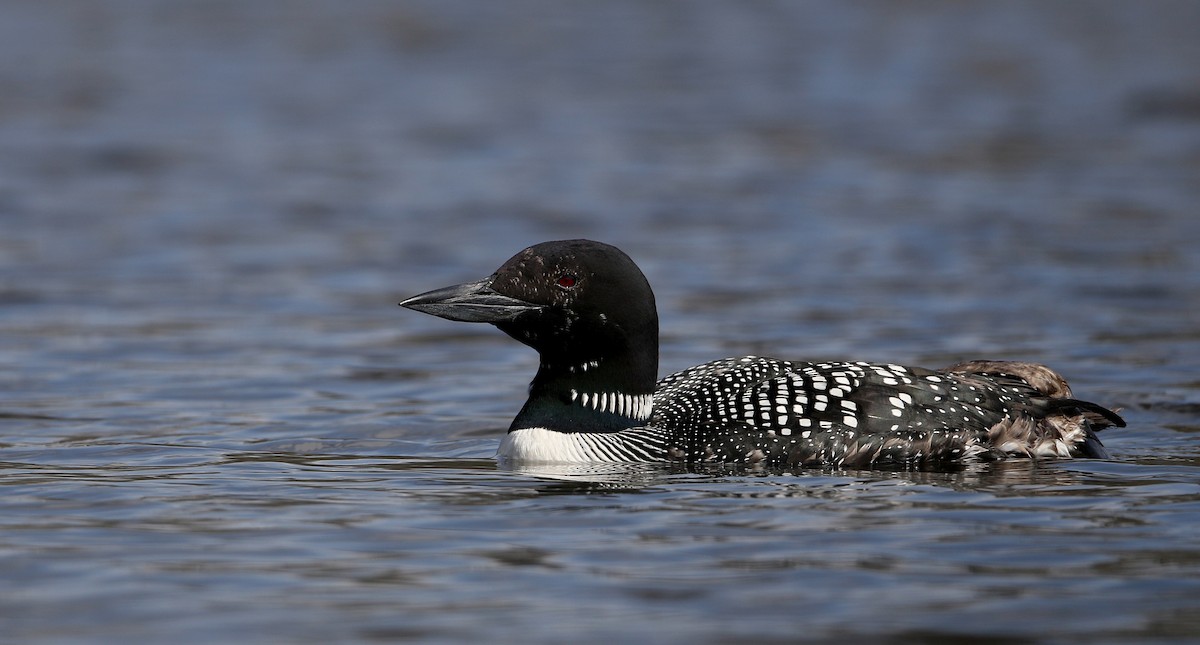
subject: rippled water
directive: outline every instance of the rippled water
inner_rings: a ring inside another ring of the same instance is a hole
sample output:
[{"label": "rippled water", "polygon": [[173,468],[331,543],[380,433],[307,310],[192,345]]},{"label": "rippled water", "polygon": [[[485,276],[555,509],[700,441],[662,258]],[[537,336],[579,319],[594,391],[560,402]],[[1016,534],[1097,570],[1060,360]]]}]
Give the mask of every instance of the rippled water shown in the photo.
[{"label": "rippled water", "polygon": [[[466,642],[951,642],[1190,642],[1200,637],[1200,67],[1200,11],[1194,3],[789,3],[121,2],[4,3],[0,16],[0,640],[54,642]],[[537,363],[532,353],[489,328],[449,323],[394,307],[401,296],[484,275],[525,244],[578,235],[613,242],[632,254],[656,287],[663,329],[662,373],[723,356],[756,353],[792,358],[851,358],[934,365],[981,357],[1043,360],[1066,374],[1080,396],[1122,408],[1130,427],[1104,432],[1113,460],[973,465],[956,472],[678,470],[652,466],[603,471],[505,470],[490,459]]]}]

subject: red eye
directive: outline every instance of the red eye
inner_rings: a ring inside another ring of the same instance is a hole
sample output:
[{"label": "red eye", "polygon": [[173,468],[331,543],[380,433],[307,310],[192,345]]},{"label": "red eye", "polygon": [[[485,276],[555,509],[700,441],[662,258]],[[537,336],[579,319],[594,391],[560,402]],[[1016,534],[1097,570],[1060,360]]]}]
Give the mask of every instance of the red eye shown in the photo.
[{"label": "red eye", "polygon": [[567,288],[571,288],[575,286],[576,282],[576,278],[571,275],[565,275],[558,278],[557,283],[560,287]]}]

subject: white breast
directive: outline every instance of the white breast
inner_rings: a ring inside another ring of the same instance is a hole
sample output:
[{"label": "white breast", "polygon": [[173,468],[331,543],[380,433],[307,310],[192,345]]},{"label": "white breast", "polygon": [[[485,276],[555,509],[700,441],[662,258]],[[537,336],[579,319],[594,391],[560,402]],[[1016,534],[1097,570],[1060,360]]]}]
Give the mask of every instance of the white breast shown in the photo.
[{"label": "white breast", "polygon": [[540,428],[525,428],[512,431],[506,434],[500,445],[497,456],[503,459],[526,462],[579,463],[610,461],[625,461],[615,455],[609,456],[597,448],[600,442],[590,433],[566,433]]}]

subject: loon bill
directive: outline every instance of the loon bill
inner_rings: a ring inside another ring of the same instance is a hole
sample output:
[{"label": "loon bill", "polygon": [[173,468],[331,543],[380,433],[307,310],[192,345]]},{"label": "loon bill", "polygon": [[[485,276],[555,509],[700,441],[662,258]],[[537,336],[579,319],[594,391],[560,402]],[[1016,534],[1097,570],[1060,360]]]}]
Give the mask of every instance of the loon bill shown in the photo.
[{"label": "loon bill", "polygon": [[908,467],[1010,457],[1054,458],[1110,456],[1095,434],[1106,427],[1126,425],[1118,414],[1097,404],[1075,399],[1063,378],[1043,365],[1004,361],[971,361],[936,370],[865,362],[796,362],[752,356],[725,359],[691,367],[657,381],[659,330],[654,295],[643,273],[625,253],[609,245],[585,239],[539,243],[518,253],[485,279],[415,295],[399,305],[451,320],[489,323],[539,352],[540,362],[526,401],[499,446],[499,458],[523,462],[572,463],[661,461],[760,463],[776,466]]}]

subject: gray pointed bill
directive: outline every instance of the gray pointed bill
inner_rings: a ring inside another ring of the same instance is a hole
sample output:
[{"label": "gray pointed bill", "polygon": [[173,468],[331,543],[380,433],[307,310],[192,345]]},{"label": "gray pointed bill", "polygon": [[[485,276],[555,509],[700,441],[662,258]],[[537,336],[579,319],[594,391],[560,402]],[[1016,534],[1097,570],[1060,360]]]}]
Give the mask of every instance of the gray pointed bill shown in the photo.
[{"label": "gray pointed bill", "polygon": [[400,302],[400,306],[454,321],[496,323],[510,321],[524,313],[540,310],[541,306],[500,294],[491,288],[492,277],[478,281],[442,288],[417,295]]}]

